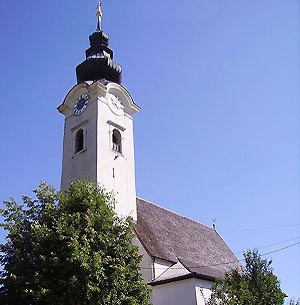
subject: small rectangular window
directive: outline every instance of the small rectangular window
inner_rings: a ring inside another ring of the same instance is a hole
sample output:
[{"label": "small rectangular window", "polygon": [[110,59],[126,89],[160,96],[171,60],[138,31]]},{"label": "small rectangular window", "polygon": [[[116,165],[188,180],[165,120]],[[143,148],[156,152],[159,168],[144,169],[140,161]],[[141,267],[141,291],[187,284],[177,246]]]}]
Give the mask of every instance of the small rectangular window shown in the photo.
[{"label": "small rectangular window", "polygon": [[112,150],[113,150],[119,153],[122,153],[122,140],[120,131],[116,129],[114,129],[112,135]]},{"label": "small rectangular window", "polygon": [[76,153],[83,150],[84,148],[84,133],[83,129],[79,129],[79,131],[78,129],[75,135],[75,149],[74,153]]}]

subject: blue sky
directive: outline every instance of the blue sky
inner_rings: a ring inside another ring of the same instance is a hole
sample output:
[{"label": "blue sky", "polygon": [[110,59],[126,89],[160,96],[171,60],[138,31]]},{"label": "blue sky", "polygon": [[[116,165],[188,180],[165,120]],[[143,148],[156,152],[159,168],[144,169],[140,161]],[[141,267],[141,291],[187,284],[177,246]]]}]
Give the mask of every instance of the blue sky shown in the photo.
[{"label": "blue sky", "polygon": [[[103,2],[104,13],[103,28],[110,36],[110,46],[115,52],[115,60],[123,66],[123,82],[142,109],[135,119],[136,180],[137,195],[208,225],[215,219],[218,231],[239,258],[243,250],[257,248],[263,253],[274,251],[300,241],[300,29],[299,0],[255,0],[250,1],[226,0],[189,0],[179,3],[169,0],[162,1],[118,0]],[[95,8],[98,1],[41,1],[33,0],[28,2],[20,1],[0,2],[2,17],[0,21],[1,48],[0,65],[2,105],[0,115],[1,161],[0,200],[8,199],[11,195],[19,200],[21,194],[29,194],[43,179],[59,188],[61,170],[63,118],[55,109],[75,82],[75,68],[84,58],[84,52],[88,47],[88,37],[96,28]],[[280,279],[283,290],[290,296],[300,297],[300,244],[265,256],[273,259],[274,272]]]}]

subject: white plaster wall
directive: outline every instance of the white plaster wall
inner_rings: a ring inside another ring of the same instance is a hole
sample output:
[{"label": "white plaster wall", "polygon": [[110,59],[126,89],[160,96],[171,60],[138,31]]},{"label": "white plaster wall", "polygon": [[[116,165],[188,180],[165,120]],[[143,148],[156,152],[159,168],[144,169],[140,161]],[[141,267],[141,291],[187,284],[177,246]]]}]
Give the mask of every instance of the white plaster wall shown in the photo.
[{"label": "white plaster wall", "polygon": [[209,299],[211,295],[212,284],[214,284],[210,281],[208,281],[199,279],[195,279],[195,287],[196,293],[197,305],[205,305],[206,303]]},{"label": "white plaster wall", "polygon": [[[63,153],[62,173],[61,182],[61,189],[63,190],[67,188],[70,183],[76,179],[87,179],[96,181],[96,168],[95,164],[96,156],[97,126],[97,122],[95,114],[97,111],[97,105],[96,98],[90,100],[87,109],[79,116],[74,116],[72,112],[73,110],[73,105],[77,100],[78,97],[85,91],[84,87],[80,86],[75,89],[76,93],[74,98],[70,98],[74,102],[68,101],[69,108],[66,114],[64,130]],[[85,150],[74,155],[75,143],[75,134],[78,127],[84,128],[85,144]]]},{"label": "white plaster wall", "polygon": [[137,237],[135,237],[132,242],[134,245],[138,246],[139,250],[139,254],[142,255],[142,259],[141,264],[140,263],[142,277],[146,284],[152,281],[153,277],[153,260],[143,246]]},{"label": "white plaster wall", "polygon": [[[65,117],[65,122],[61,189],[63,190],[67,188],[70,182],[80,178],[93,180],[101,184],[108,192],[113,191],[116,198],[116,213],[121,216],[132,216],[136,221],[136,199],[135,180],[134,157],[133,124],[132,115],[140,109],[134,103],[125,88],[119,85],[111,83],[105,86],[99,82],[90,85],[83,83],[76,85],[67,95],[62,105],[57,108]],[[107,98],[110,91],[121,97],[124,102],[124,113],[119,116],[112,112],[108,105]],[[76,127],[82,126],[85,131],[85,149],[74,155],[74,143]],[[73,115],[73,108],[80,95],[87,92],[90,97],[88,105],[84,112],[78,116]],[[119,154],[112,150],[112,131],[114,127],[110,124],[116,125],[122,136],[122,154]]]},{"label": "white plaster wall", "polygon": [[188,279],[179,281],[168,283],[152,287],[152,304],[155,305],[198,305],[196,300],[195,283],[194,279]]},{"label": "white plaster wall", "polygon": [[154,279],[158,278],[158,277],[171,267],[173,264],[167,261],[155,258],[154,263]]},{"label": "white plaster wall", "polygon": [[[98,114],[97,127],[98,131],[97,136],[97,181],[105,186],[107,191],[114,191],[116,202],[116,211],[118,215],[125,216],[131,215],[136,221],[136,197],[135,182],[134,159],[133,126],[132,116],[125,114],[118,116],[113,113],[107,104],[107,98],[103,97],[98,99]],[[123,130],[116,128],[120,131],[122,138],[122,154],[119,154],[112,150],[112,132],[115,127],[109,123],[107,123],[110,121],[120,126]],[[113,175],[113,169],[114,171],[114,178]]]}]

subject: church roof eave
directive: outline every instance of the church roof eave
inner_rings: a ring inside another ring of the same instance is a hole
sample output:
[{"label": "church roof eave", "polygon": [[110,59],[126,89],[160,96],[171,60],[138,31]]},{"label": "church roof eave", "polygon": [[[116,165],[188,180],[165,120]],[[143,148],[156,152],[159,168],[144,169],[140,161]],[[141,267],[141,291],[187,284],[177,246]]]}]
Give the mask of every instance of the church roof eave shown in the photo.
[{"label": "church roof eave", "polygon": [[156,286],[165,284],[173,282],[181,281],[193,278],[205,280],[213,282],[217,281],[216,280],[216,278],[206,275],[202,275],[195,273],[190,273],[188,274],[172,278],[160,280],[148,282],[147,284],[151,286]]}]

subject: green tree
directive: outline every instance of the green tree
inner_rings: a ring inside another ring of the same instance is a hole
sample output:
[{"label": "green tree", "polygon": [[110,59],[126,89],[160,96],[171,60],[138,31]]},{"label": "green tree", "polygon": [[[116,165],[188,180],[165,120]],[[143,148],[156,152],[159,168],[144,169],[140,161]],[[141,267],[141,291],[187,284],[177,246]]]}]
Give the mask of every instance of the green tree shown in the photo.
[{"label": "green tree", "polygon": [[233,270],[225,275],[225,277],[214,284],[211,298],[208,302],[208,305],[283,305],[284,303],[285,294],[280,290],[280,283],[277,277],[273,273],[272,269],[270,266],[272,262],[261,258],[257,251],[249,251],[244,254],[245,262],[245,268],[237,269]]},{"label": "green tree", "polygon": [[92,182],[79,181],[74,183],[64,192],[55,192],[54,188],[43,183],[35,191],[35,200],[23,195],[23,204],[19,204],[13,199],[4,203],[5,208],[0,211],[4,219],[2,225],[7,231],[6,243],[1,245],[0,261],[4,268],[0,275],[0,304],[7,305],[93,305],[97,304],[106,305],[150,305],[148,286],[142,281],[139,264],[141,260],[137,247],[132,245],[133,231],[133,223],[130,218],[122,219],[116,216],[113,209],[114,203],[114,198]]}]

